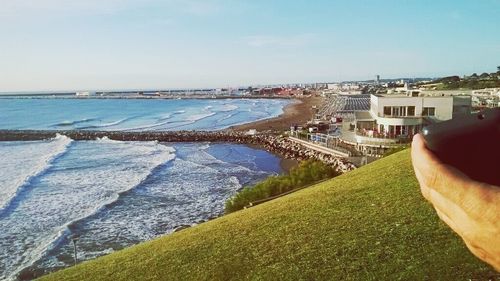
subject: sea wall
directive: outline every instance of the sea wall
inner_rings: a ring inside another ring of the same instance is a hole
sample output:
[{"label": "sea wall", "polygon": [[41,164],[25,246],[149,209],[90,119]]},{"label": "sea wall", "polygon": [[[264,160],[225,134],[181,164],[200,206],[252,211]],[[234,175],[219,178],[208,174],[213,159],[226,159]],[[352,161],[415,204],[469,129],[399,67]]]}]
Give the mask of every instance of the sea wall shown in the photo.
[{"label": "sea wall", "polygon": [[257,145],[262,147],[269,151],[281,155],[285,158],[299,160],[316,159],[334,167],[337,171],[343,173],[355,169],[356,166],[344,158],[331,155],[309,148],[292,141],[285,137],[271,133],[250,135],[240,132],[225,130],[227,131],[190,131],[144,132],[102,131],[92,131],[72,130],[68,131],[54,130],[0,130],[0,141],[28,141],[49,139],[54,137],[58,134],[64,135],[74,140],[94,140],[98,138],[106,137],[113,140],[126,141],[148,141],[171,142],[225,142]]}]

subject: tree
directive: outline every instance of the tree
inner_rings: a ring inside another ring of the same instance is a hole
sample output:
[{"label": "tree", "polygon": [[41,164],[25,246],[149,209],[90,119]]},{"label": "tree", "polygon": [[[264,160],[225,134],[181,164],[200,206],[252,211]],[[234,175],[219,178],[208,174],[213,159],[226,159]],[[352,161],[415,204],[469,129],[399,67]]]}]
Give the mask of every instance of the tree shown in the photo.
[{"label": "tree", "polygon": [[472,79],[477,79],[478,77],[479,76],[475,73],[474,73],[469,77]]},{"label": "tree", "polygon": [[483,73],[479,76],[482,80],[483,79],[489,78],[489,74],[485,72]]},{"label": "tree", "polygon": [[497,72],[500,72],[500,66],[497,66]]}]

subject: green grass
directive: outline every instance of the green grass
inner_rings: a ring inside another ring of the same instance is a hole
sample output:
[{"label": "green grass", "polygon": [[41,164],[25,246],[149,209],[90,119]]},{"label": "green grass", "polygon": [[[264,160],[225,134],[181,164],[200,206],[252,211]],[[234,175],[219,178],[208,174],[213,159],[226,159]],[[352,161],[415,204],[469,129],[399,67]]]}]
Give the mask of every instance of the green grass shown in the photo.
[{"label": "green grass", "polygon": [[429,204],[422,199],[411,165],[408,150],[392,155],[361,168],[317,185],[249,209],[243,210],[179,232],[114,253],[44,277],[42,280],[470,280],[483,280],[500,278],[494,270],[471,255],[458,237],[440,221]]}]

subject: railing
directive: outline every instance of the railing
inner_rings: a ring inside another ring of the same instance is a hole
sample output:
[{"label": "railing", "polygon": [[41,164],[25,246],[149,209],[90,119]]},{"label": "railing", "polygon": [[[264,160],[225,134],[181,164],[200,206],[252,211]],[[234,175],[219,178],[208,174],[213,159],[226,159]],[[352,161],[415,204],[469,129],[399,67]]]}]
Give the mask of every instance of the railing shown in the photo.
[{"label": "railing", "polygon": [[418,118],[425,117],[424,115],[420,114],[416,114],[412,116],[401,116],[393,115],[381,114],[377,114],[378,117],[389,118],[401,118],[405,119]]},{"label": "railing", "polygon": [[399,135],[388,133],[381,133],[374,131],[370,133],[367,131],[358,130],[354,132],[356,135],[369,138],[378,139],[382,139],[393,140],[396,142],[394,143],[402,144],[411,142],[413,135],[411,134],[403,135]]},{"label": "railing", "polygon": [[296,132],[290,132],[290,136],[294,137],[298,139],[330,149],[338,151],[338,152],[347,154],[351,156],[357,156],[359,153],[354,149],[350,146],[344,144],[343,142],[339,140],[338,136],[334,136],[320,133],[303,133],[294,131]]}]

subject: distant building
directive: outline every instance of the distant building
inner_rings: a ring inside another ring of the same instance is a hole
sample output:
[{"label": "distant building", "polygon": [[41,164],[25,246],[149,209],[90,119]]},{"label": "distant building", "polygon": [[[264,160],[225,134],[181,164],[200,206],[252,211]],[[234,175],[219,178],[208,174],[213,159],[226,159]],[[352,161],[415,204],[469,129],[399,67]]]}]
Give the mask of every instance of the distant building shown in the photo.
[{"label": "distant building", "polygon": [[327,89],[330,90],[340,90],[341,88],[341,84],[337,83],[328,83],[327,85]]},{"label": "distant building", "polygon": [[421,131],[423,126],[433,123],[452,119],[455,114],[466,113],[471,111],[471,96],[463,96],[395,95],[372,94],[370,97],[370,110],[355,112],[355,119],[346,121],[343,125],[343,140],[361,147],[362,149],[366,150],[366,146],[370,147],[381,148],[387,147],[398,143],[410,141],[412,136]]},{"label": "distant building", "polygon": [[490,107],[488,108],[498,107],[500,103],[500,88],[487,88],[485,89],[475,90],[470,94],[472,94],[472,98],[473,106],[478,107]]},{"label": "distant building", "polygon": [[484,88],[486,89],[474,90],[472,91],[472,95],[475,96],[495,96],[500,97],[500,88]]},{"label": "distant building", "polygon": [[258,95],[277,95],[282,93],[285,89],[282,87],[264,87],[266,88],[253,89],[252,93]]},{"label": "distant building", "polygon": [[331,83],[327,84],[327,90],[344,91],[357,91],[362,89],[362,86],[356,83]]},{"label": "distant building", "polygon": [[79,91],[81,92],[77,92],[74,94],[78,97],[85,97],[92,96],[96,95],[96,92],[84,91]]}]

